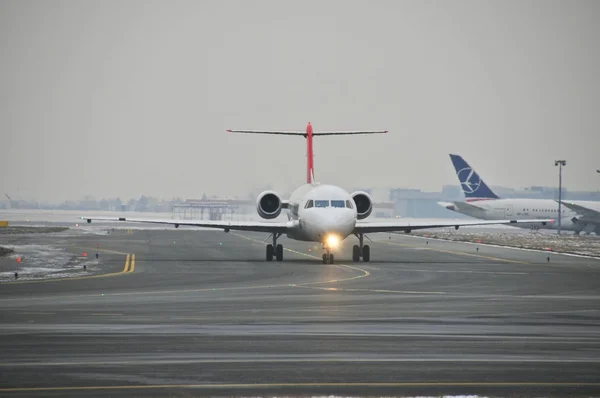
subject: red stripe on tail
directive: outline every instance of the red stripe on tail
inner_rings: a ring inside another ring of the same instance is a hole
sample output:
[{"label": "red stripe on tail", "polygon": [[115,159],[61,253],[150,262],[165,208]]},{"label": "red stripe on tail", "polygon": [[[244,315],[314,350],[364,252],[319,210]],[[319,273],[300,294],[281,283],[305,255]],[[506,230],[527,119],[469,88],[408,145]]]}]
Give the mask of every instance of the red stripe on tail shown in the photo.
[{"label": "red stripe on tail", "polygon": [[313,183],[314,173],[314,167],[313,144],[313,129],[311,123],[309,122],[306,128],[307,150],[307,183],[309,184]]}]

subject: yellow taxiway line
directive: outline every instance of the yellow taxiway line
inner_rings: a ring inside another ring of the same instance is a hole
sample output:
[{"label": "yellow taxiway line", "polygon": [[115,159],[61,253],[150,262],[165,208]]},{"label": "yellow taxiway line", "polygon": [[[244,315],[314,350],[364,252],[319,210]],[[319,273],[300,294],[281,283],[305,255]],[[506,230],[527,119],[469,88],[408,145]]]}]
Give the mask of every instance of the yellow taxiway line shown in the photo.
[{"label": "yellow taxiway line", "polygon": [[[37,280],[21,281],[14,281],[4,282],[0,285],[5,284],[19,284],[40,283],[57,282],[79,280],[108,277],[116,276],[126,274],[133,273],[135,269],[135,255],[112,251],[112,253],[121,254],[126,254],[126,258],[124,268],[122,271],[111,273],[92,275],[86,276],[82,276],[59,278],[54,278]],[[102,251],[110,252],[106,250]]]}]

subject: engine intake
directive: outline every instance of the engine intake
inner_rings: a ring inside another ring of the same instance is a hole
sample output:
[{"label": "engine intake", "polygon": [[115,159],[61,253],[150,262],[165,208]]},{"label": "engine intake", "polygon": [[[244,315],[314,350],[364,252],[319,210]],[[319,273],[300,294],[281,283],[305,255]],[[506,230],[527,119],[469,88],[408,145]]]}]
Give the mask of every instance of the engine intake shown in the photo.
[{"label": "engine intake", "polygon": [[257,201],[257,211],[260,216],[265,219],[271,219],[275,218],[279,216],[282,210],[282,201],[278,194],[272,191],[265,191],[259,195]]},{"label": "engine intake", "polygon": [[371,214],[373,209],[372,204],[372,200],[369,194],[365,192],[359,191],[351,194],[352,197],[356,206],[357,212],[357,218],[362,219],[367,218]]}]

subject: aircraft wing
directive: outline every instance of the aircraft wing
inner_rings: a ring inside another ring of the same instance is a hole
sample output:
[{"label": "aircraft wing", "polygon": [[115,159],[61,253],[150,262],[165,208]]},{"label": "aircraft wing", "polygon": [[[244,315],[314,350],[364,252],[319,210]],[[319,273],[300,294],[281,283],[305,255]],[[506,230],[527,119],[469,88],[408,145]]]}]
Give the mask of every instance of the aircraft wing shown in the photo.
[{"label": "aircraft wing", "polygon": [[523,223],[540,223],[543,225],[556,221],[549,219],[531,219],[529,220],[489,220],[467,221],[439,221],[433,222],[425,221],[421,222],[417,221],[405,221],[401,220],[390,222],[357,222],[353,233],[365,233],[392,232],[396,231],[401,232],[409,232],[413,230],[436,228],[453,227],[457,229],[462,226],[495,225]]},{"label": "aircraft wing", "polygon": [[561,201],[561,204],[570,209],[581,215],[586,219],[600,220],[600,212],[583,206],[572,203]]},{"label": "aircraft wing", "polygon": [[90,217],[84,216],[80,218],[90,223],[94,220],[99,221],[109,221],[133,223],[149,223],[154,224],[173,225],[176,229],[180,226],[187,226],[223,229],[226,233],[230,230],[250,231],[272,233],[285,233],[291,225],[291,222],[272,222],[250,221],[224,221],[190,220],[176,220],[154,219],[145,219],[121,217]]}]

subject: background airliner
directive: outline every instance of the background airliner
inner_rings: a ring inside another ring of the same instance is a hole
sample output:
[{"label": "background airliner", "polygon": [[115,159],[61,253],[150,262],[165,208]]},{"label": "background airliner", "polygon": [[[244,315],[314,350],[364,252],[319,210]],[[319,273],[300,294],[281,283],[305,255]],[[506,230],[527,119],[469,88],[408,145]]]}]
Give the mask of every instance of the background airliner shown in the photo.
[{"label": "background airliner", "polygon": [[[460,156],[455,154],[449,154],[453,164],[463,192],[466,198],[466,202],[438,202],[443,206],[450,210],[479,219],[486,220],[511,219],[539,219],[558,218],[558,201],[548,199],[508,198],[502,199],[497,196],[480,177],[476,171]],[[600,236],[600,202],[586,201],[567,202],[562,201],[563,206],[561,210],[561,229],[573,231],[577,234],[583,232],[587,234],[594,232]],[[513,225],[525,228],[534,228],[557,229],[557,222],[544,225],[521,223]]]},{"label": "background airliner", "polygon": [[267,221],[246,221],[162,220],[100,217],[80,217],[89,223],[93,220],[170,224],[176,227],[182,225],[223,229],[226,233],[231,230],[254,231],[269,233],[272,237],[272,243],[266,246],[266,261],[272,261],[274,257],[279,262],[283,259],[283,246],[277,243],[278,238],[284,234],[289,238],[295,240],[322,243],[324,252],[322,258],[324,264],[335,262],[333,252],[349,235],[355,235],[358,239],[358,245],[353,246],[352,261],[370,261],[370,246],[364,244],[364,236],[369,233],[403,231],[408,233],[412,230],[430,228],[470,226],[474,225],[511,224],[521,222],[536,222],[542,224],[552,220],[521,220],[465,221],[409,222],[398,220],[391,222],[368,222],[362,221],[372,213],[372,200],[368,193],[360,191],[349,193],[338,186],[316,183],[314,175],[313,136],[369,134],[387,133],[387,131],[352,131],[314,132],[310,121],[304,131],[278,131],[226,130],[233,133],[285,135],[304,137],[307,143],[307,166],[306,183],[297,188],[288,200],[284,200],[275,191],[264,191],[257,197],[257,212],[264,219],[273,219],[279,216],[284,208],[288,213],[288,221],[283,222]]}]

